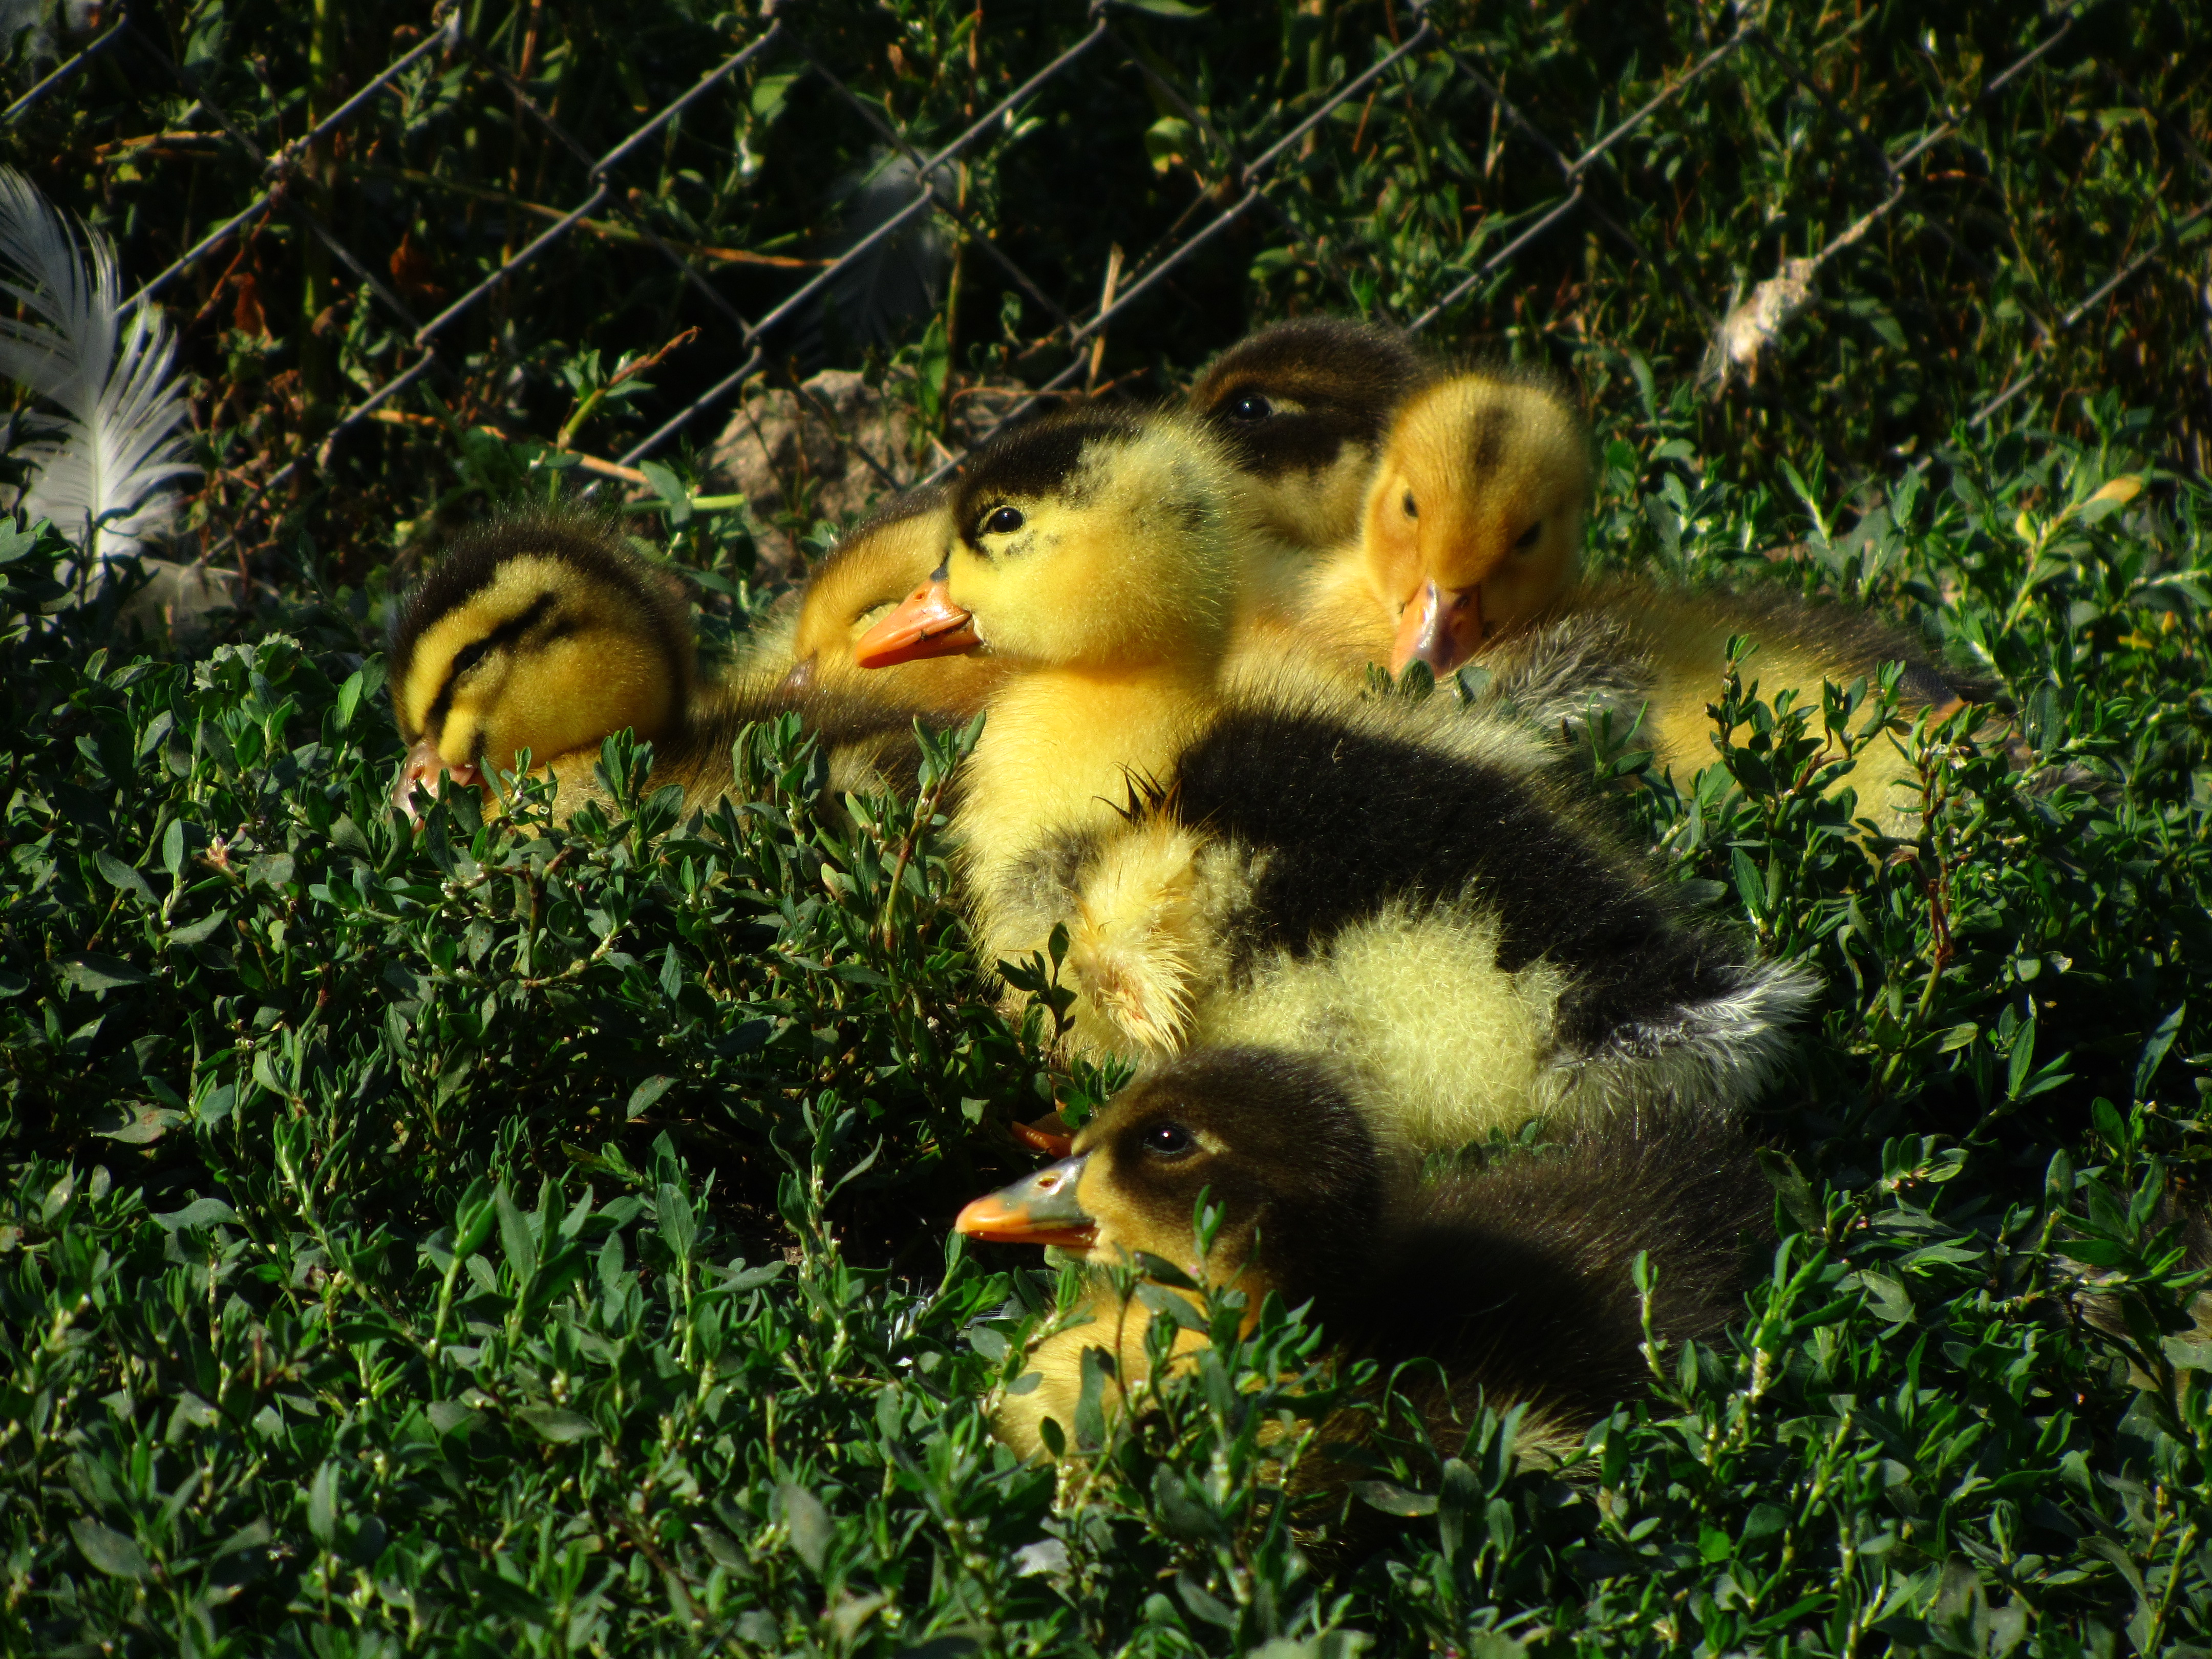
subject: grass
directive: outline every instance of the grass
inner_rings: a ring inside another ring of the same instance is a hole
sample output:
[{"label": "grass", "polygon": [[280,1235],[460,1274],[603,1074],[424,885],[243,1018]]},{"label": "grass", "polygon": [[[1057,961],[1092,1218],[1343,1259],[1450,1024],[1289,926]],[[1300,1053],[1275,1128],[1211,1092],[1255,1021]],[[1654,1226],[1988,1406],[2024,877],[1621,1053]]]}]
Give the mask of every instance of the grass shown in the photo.
[{"label": "grass", "polygon": [[[1337,1372],[1298,1310],[1265,1309],[1248,1338],[1231,1297],[1211,1310],[1224,1340],[1134,1425],[1073,1425],[1081,1457],[1064,1479],[1017,1467],[990,1442],[985,1412],[1060,1288],[1032,1257],[946,1237],[953,1208],[1024,1165],[1000,1129],[1073,1091],[1048,1061],[1045,1015],[1013,1028],[977,997],[932,788],[967,739],[946,739],[918,779],[920,804],[824,799],[823,770],[803,733],[758,729],[739,762],[751,799],[695,826],[643,786],[646,757],[611,740],[617,810],[551,823],[531,790],[510,817],[452,796],[410,835],[386,805],[397,752],[375,651],[385,598],[441,524],[573,477],[550,444],[612,451],[697,386],[678,354],[639,397],[586,405],[622,352],[657,346],[690,303],[665,267],[611,234],[568,243],[452,353],[453,427],[392,424],[345,441],[296,492],[254,495],[330,400],[404,355],[360,295],[332,299],[294,221],[247,252],[266,335],[239,316],[239,283],[176,295],[209,467],[197,523],[255,597],[214,643],[187,657],[136,640],[115,599],[47,611],[65,571],[50,531],[0,529],[0,1640],[11,1653],[2181,1652],[2212,1646],[2212,1364],[2185,1311],[2176,1203],[2200,1202],[2212,1064],[2206,671],[2210,499],[2198,482],[2187,283],[2157,266],[2042,347],[2027,313],[2051,310],[2137,246],[2132,211],[2187,201],[2170,133],[2201,133],[2190,15],[2098,8],[2005,99],[1963,99],[2045,27],[1870,13],[1767,22],[1823,94],[1875,135],[1961,119],[1932,177],[1824,276],[1777,374],[1717,400],[1696,377],[1710,309],[1882,198],[1820,100],[1764,54],[1698,82],[1592,189],[1664,265],[1630,259],[1601,228],[1533,246],[1447,320],[1443,343],[1544,352],[1590,389],[1604,445],[1593,561],[1691,580],[1784,581],[1925,630],[2000,695],[1992,710],[1917,732],[1885,724],[1884,688],[1834,688],[1818,708],[1758,701],[1754,654],[1717,729],[1751,716],[1697,778],[1655,779],[1630,732],[1601,733],[1585,759],[1675,878],[1822,974],[1801,1066],[1753,1127],[1771,1148],[1778,1239],[1724,1345],[1655,1352],[1650,1392],[1621,1407],[1565,1472],[1515,1470],[1488,1416],[1430,1444],[1385,1389],[1370,1468],[1340,1513],[1280,1496],[1279,1462],[1335,1401],[1378,1392]],[[1544,198],[1510,132],[1433,62],[1328,125],[1271,218],[1109,337],[1107,368],[1139,386],[1185,372],[1248,318],[1366,296],[1406,316],[1458,280],[1476,196],[1506,211]],[[1093,299],[1106,242],[1141,258],[1188,205],[1212,154],[1126,65],[1071,82],[967,181],[1061,304]],[[518,220],[410,178],[567,202],[566,165],[478,67],[435,62],[342,148],[327,181],[333,219],[366,246],[413,220],[449,295]],[[668,142],[649,209],[702,246],[810,246],[815,178],[872,142],[818,82],[768,68]],[[162,264],[239,196],[246,171],[217,144],[100,150],[118,137],[198,129],[149,73],[36,108],[15,131],[28,161],[120,235],[130,269]],[[1286,11],[1273,36],[1229,21],[1127,14],[1117,21],[1218,131],[1277,131],[1407,18],[1349,5]],[[1671,7],[1596,24],[1445,16],[1470,56],[1565,142],[1598,131],[1734,26]],[[609,141],[694,76],[730,29],[673,5],[612,36],[592,13],[489,7],[469,26],[580,131]],[[932,131],[1067,39],[1066,20],[971,12],[809,12],[825,54],[899,118]],[[313,29],[249,7],[181,13],[171,46],[264,139],[426,20],[395,8],[331,9]],[[712,633],[744,617],[759,538],[827,527],[695,505],[696,466],[678,454],[632,517],[641,535],[700,579]],[[949,376],[1052,371],[988,260],[963,255],[958,289],[878,368],[935,326]],[[1818,787],[1862,744],[1905,743],[1920,757],[1923,831],[1871,853]],[[1096,155],[1106,222],[1048,187],[1069,153]],[[1967,424],[2023,355],[2051,364],[2036,393]]]}]

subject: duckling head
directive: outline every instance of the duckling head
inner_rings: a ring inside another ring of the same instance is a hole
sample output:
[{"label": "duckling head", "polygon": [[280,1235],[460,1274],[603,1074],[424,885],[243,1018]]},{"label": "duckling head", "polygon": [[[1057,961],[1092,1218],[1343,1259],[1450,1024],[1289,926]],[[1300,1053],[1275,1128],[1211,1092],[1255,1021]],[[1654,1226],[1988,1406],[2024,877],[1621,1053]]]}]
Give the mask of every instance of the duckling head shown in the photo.
[{"label": "duckling head", "polygon": [[895,611],[872,628],[855,647],[855,660],[868,669],[972,651],[997,659],[1010,669],[1064,668],[1109,672],[1213,664],[1224,652],[1243,567],[1246,517],[1237,509],[1228,457],[1203,427],[1179,417],[1089,409],[1029,424],[985,447],[967,463],[951,495],[952,538],[943,564]]},{"label": "duckling head", "polygon": [[1332,546],[1353,536],[1377,448],[1395,410],[1434,372],[1401,332],[1385,327],[1326,317],[1307,317],[1279,323],[1249,337],[1223,354],[1191,389],[1188,410],[1226,442],[1266,529],[1287,541],[1311,547]]},{"label": "duckling head", "polygon": [[523,749],[540,765],[600,742],[605,733],[629,726],[644,740],[660,737],[680,723],[691,690],[696,657],[686,600],[676,583],[628,550],[615,530],[587,519],[545,515],[514,519],[476,532],[459,542],[401,606],[389,646],[394,717],[410,752],[394,793],[394,801],[412,817],[414,789],[443,775],[489,791],[498,770],[513,770]]},{"label": "duckling head", "polygon": [[944,561],[951,535],[951,490],[939,486],[906,494],[853,530],[812,574],[805,588],[792,638],[792,665],[782,688],[793,695],[858,696],[872,699],[893,693],[914,707],[944,712],[970,712],[980,706],[1000,676],[996,665],[972,656],[956,655],[915,660],[884,684],[884,677],[865,674],[854,658],[857,642]]},{"label": "duckling head", "polygon": [[1524,625],[1559,599],[1575,575],[1592,477],[1587,430],[1566,390],[1547,378],[1492,371],[1453,376],[1417,392],[1401,410],[1372,477],[1362,523],[1363,554],[1376,594],[1398,617],[1391,664],[1394,673],[1418,659],[1440,676],[1459,666],[1490,640]]},{"label": "duckling head", "polygon": [[[1260,1048],[1194,1051],[1127,1088],[1075,1138],[1070,1157],[964,1207],[955,1230],[982,1240],[1063,1245],[1104,1265],[1146,1251],[1215,1283],[1238,1282],[1254,1292],[1277,1285],[1301,1297],[1347,1284],[1374,1245],[1391,1188],[1392,1163],[1346,1085],[1323,1062]],[[1210,1258],[1199,1261],[1193,1216],[1202,1194],[1223,1212]]]}]

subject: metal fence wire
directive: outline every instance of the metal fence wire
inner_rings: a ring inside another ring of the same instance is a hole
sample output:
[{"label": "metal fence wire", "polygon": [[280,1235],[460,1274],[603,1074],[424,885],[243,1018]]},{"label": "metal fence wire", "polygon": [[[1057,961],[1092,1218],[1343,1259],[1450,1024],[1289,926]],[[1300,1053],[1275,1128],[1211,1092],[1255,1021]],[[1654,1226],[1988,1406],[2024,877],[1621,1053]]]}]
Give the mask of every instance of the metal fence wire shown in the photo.
[{"label": "metal fence wire", "polygon": [[[531,1],[386,7],[374,16],[395,43],[382,67],[349,84],[333,60],[361,58],[364,26],[337,7],[163,10],[131,0],[18,96],[0,118],[34,178],[60,158],[59,199],[94,209],[148,276],[130,304],[164,306],[185,331],[224,321],[276,341],[297,327],[300,416],[223,459],[212,483],[228,520],[299,496],[360,445],[438,439],[422,409],[526,437],[533,404],[515,386],[547,369],[532,317],[574,313],[614,249],[622,284],[657,292],[652,325],[614,304],[603,338],[643,349],[697,328],[622,411],[611,456],[544,429],[597,473],[630,483],[682,437],[700,445],[755,386],[798,384],[826,351],[914,356],[996,289],[1005,325],[988,356],[1006,390],[980,422],[938,423],[906,454],[843,434],[883,488],[944,474],[966,445],[1042,399],[1097,386],[1103,339],[1116,325],[1170,338],[1189,362],[1270,308],[1361,309],[1452,347],[1517,337],[1514,349],[1591,351],[1618,368],[1633,319],[1608,316],[1589,270],[1626,272],[1674,306],[1644,351],[1723,417],[1825,439],[1823,404],[1923,388],[1920,407],[1875,427],[1898,463],[1960,417],[1978,426],[2085,371],[2063,348],[2102,329],[2086,362],[2122,359],[2198,289],[2212,187],[2201,112],[2081,46],[2097,8],[2063,9],[2015,26],[2002,58],[1927,39],[1912,72],[1855,103],[1856,15],[1792,19],[1755,6],[1674,20],[1676,56],[1583,86],[1523,72],[1513,39],[1442,5],[1371,5],[1348,23],[1312,0],[1283,9],[1291,90],[1241,88],[1166,0],[1097,4],[1073,21],[875,25],[866,15],[803,3],[690,22],[650,52]],[[2069,221],[2064,261],[2024,238],[2002,126],[2008,101],[2073,98],[2086,75],[2107,124],[2075,174],[2094,204],[2040,204]],[[877,337],[823,341],[827,305],[917,246],[957,292],[889,316]],[[1728,108],[1771,136],[1727,180],[1677,173]],[[1118,138],[1142,143],[1151,204],[1125,229],[1103,153]],[[1962,403],[1928,396],[1919,354],[2001,369]],[[1820,320],[1842,342],[1807,371],[1778,367]],[[596,52],[624,83],[613,102],[574,90]],[[1680,229],[1699,215],[1733,232],[1724,265]],[[1090,229],[1025,226],[1019,190]],[[833,176],[854,155],[870,171],[857,229],[853,180]],[[2154,272],[2168,291],[2127,310],[2130,289]],[[845,134],[814,159],[804,124]],[[305,29],[307,86],[284,86]],[[1913,261],[1943,271],[1915,285],[1899,273]],[[759,239],[749,248],[716,245],[730,227]],[[697,74],[666,86],[686,54]]]}]

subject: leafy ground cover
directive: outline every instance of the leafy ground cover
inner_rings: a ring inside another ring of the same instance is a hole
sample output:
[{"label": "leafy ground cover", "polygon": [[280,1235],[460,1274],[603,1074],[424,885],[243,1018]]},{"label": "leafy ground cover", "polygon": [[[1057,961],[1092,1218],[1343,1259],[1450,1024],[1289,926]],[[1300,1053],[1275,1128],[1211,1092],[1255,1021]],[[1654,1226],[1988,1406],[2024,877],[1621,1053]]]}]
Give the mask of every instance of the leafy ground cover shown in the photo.
[{"label": "leafy ground cover", "polygon": [[[1923,629],[1996,698],[1974,716],[1919,732],[1878,730],[1882,687],[1839,688],[1819,709],[1757,700],[1754,655],[1723,716],[1755,734],[1695,779],[1652,778],[1631,732],[1602,733],[1585,759],[1676,878],[1825,981],[1800,1066],[1753,1123],[1774,1150],[1778,1237],[1739,1331],[1713,1350],[1656,1354],[1650,1394],[1625,1403],[1570,1471],[1516,1471],[1487,1419],[1427,1443],[1384,1409],[1370,1478],[1340,1511],[1286,1504],[1273,1476],[1301,1425],[1358,1381],[1294,1310],[1270,1309],[1136,1425],[1075,1425],[1085,1457],[1064,1479],[1012,1465],[989,1441],[990,1395],[1060,1288],[1032,1257],[946,1241],[957,1204],[1023,1165],[1000,1129],[1060,1092],[1048,1030],[1012,1028],[975,992],[976,967],[949,902],[935,788],[959,753],[947,740],[919,778],[918,805],[827,799],[801,733],[758,731],[742,760],[751,799],[696,826],[641,787],[644,759],[621,738],[605,757],[620,810],[554,830],[541,799],[492,820],[453,798],[408,833],[385,805],[397,747],[378,633],[390,590],[442,521],[574,478],[558,434],[610,453],[707,374],[678,352],[635,399],[600,396],[621,351],[647,349],[699,319],[666,267],[595,231],[477,320],[453,352],[459,382],[334,451],[295,489],[258,486],[356,390],[402,360],[365,294],[316,267],[295,222],[175,295],[209,480],[194,528],[255,579],[250,608],[187,655],[144,641],[112,595],[52,609],[67,572],[58,540],[0,528],[0,1637],[9,1652],[2186,1652],[2212,1645],[2207,1365],[2172,1206],[2201,1201],[2208,1072],[2207,496],[2194,471],[2206,343],[2192,287],[2161,262],[2078,326],[2037,335],[2154,232],[2185,253],[2203,21],[2181,8],[2096,8],[2002,100],[1975,90],[2052,20],[1769,15],[1802,72],[1750,54],[1620,148],[1590,189],[1653,261],[1603,233],[1534,248],[1447,315],[1440,343],[1544,353],[1593,394],[1604,455],[1593,561],[1691,580],[1784,581]],[[1403,319],[1449,291],[1512,216],[1546,198],[1510,127],[1434,63],[1319,131],[1281,210],[1115,331],[1103,370],[1164,385],[1255,319],[1306,304],[1379,304]],[[570,200],[509,90],[471,64],[434,62],[326,159],[329,222],[447,262],[408,279],[451,294],[476,281],[528,219],[517,203]],[[1135,67],[1077,82],[966,187],[1070,307],[1093,295],[1108,240],[1158,246],[1225,165]],[[129,269],[162,266],[259,185],[187,100],[105,64],[88,91],[25,116],[15,160],[120,239]],[[678,125],[647,192],[664,235],[805,258],[825,207],[798,185],[866,159],[866,126],[807,78],[763,69],[708,121]],[[1274,35],[1158,9],[1118,21],[1249,155],[1410,19],[1384,7],[1285,7]],[[1589,140],[1726,36],[1734,18],[1653,6],[1620,26],[1431,14],[1565,143]],[[555,5],[471,13],[469,29],[580,133],[606,143],[727,49],[733,25],[700,9],[645,7],[628,33]],[[1065,43],[1074,23],[1014,9],[816,9],[809,24],[851,85],[921,133],[951,126]],[[416,9],[180,10],[168,48],[265,146],[431,21]],[[1935,173],[1851,249],[1778,374],[1717,400],[1699,386],[1709,313],[1737,279],[1826,239],[1885,198],[1853,135],[1959,132],[1927,153]],[[991,265],[972,256],[934,313],[869,362],[895,391],[1052,370]],[[753,599],[754,549],[771,533],[821,544],[801,494],[789,523],[699,504],[696,465],[679,455],[630,518],[705,590],[709,634],[726,635]],[[1852,744],[1915,744],[1927,781],[1923,833],[1873,850],[1818,787]],[[2053,366],[1986,430],[1964,422],[2024,361]],[[1071,155],[1127,210],[1112,226],[1060,189]],[[747,303],[782,293],[786,267],[750,265]]]},{"label": "leafy ground cover", "polygon": [[[2203,1349],[2180,1311],[2188,1280],[2163,1199],[2198,1191],[2207,988],[2203,492],[2168,482],[2121,502],[2142,464],[2127,421],[2098,449],[2008,438],[1826,539],[1814,513],[1617,439],[1596,546],[1739,579],[1788,536],[1804,542],[1786,574],[1930,616],[2021,710],[1913,733],[1928,779],[1924,835],[1875,857],[1816,786],[1853,743],[1885,743],[1880,685],[1754,715],[1757,735],[1692,781],[1651,781],[1631,741],[1590,750],[1679,875],[1827,981],[1802,1071],[1758,1125],[1775,1146],[1780,1242],[1729,1344],[1656,1355],[1650,1397],[1625,1403],[1573,1471],[1516,1473],[1494,1420],[1437,1446],[1398,1422],[1347,1516],[1295,1514],[1267,1479],[1274,1432],[1334,1398],[1299,1316],[1277,1308],[1134,1428],[1079,1424],[1098,1449],[1059,1484],[994,1448],[983,1413],[1054,1287],[1015,1253],[961,1251],[944,1220],[1018,1158],[994,1128],[1048,1097],[1042,1042],[976,1001],[931,806],[957,740],[931,757],[917,806],[828,801],[802,736],[757,731],[743,759],[759,799],[687,827],[650,795],[555,830],[533,799],[506,820],[450,798],[411,836],[385,804],[397,743],[352,631],[319,605],[191,664],[105,650],[100,610],[31,615],[58,547],[49,532],[10,536],[5,1027],[11,1166],[4,1228],[7,1614],[19,1650],[1245,1650],[1268,1640],[1654,1650],[2177,1651],[2212,1616]],[[604,765],[634,784],[642,757],[617,738]]]}]

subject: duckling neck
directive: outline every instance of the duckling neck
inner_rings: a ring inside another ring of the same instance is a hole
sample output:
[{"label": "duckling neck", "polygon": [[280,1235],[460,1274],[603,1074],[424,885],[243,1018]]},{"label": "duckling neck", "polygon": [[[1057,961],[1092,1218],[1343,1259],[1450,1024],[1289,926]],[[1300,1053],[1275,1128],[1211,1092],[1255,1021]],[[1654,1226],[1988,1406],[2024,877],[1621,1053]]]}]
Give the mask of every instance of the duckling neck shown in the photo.
[{"label": "duckling neck", "polygon": [[1035,848],[1048,836],[1080,830],[1127,805],[1132,781],[1165,781],[1182,750],[1201,727],[1217,696],[1212,673],[1145,669],[1057,668],[1024,673],[993,700],[983,733],[969,763],[960,830],[971,868],[988,872]]}]

